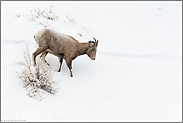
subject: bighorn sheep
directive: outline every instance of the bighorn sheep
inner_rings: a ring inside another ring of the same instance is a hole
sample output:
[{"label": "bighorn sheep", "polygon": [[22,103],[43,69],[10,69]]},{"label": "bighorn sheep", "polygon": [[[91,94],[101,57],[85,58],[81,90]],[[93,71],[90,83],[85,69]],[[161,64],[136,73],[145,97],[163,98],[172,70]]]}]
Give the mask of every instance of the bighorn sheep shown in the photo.
[{"label": "bighorn sheep", "polygon": [[63,60],[64,58],[68,67],[70,72],[70,76],[73,77],[72,70],[71,72],[72,66],[72,60],[74,60],[77,56],[81,55],[86,54],[93,60],[97,59],[96,58],[96,55],[98,43],[98,39],[97,41],[94,37],[94,41],[89,41],[86,43],[81,43],[79,42],[74,38],[68,35],[62,34],[56,31],[48,29],[43,29],[39,31],[34,35],[34,38],[38,46],[38,47],[34,53],[33,54],[32,53],[34,66],[36,65],[36,56],[40,54],[41,54],[40,58],[42,58],[44,62],[45,62],[49,65],[45,59],[45,58],[48,52],[58,57],[60,65],[59,66],[58,72],[60,72],[61,67]]}]

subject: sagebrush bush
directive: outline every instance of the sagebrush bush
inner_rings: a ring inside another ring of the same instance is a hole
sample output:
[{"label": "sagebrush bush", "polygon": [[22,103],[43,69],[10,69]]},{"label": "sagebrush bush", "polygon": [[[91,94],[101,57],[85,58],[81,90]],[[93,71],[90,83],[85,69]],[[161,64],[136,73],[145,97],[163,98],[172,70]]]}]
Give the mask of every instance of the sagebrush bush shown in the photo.
[{"label": "sagebrush bush", "polygon": [[68,16],[70,15],[67,15],[67,16],[67,20],[70,22],[75,23],[76,20]]},{"label": "sagebrush bush", "polygon": [[81,38],[83,35],[83,34],[79,32],[78,34]]},{"label": "sagebrush bush", "polygon": [[22,62],[18,61],[17,63],[25,67],[24,68],[19,74],[18,72],[18,77],[23,81],[24,85],[23,87],[27,89],[28,93],[27,95],[33,98],[40,100],[42,99],[42,95],[46,92],[47,92],[54,95],[57,90],[55,87],[57,83],[52,79],[51,67],[46,64],[40,59],[37,60],[37,65],[35,67],[32,65],[32,61],[29,53],[29,49],[27,45],[26,47],[26,51],[23,50],[23,54],[25,61],[26,62]]},{"label": "sagebrush bush", "polygon": [[49,6],[51,7],[48,9],[46,8],[42,10],[40,10],[39,6],[38,9],[33,9],[33,12],[32,10],[30,11],[32,14],[31,22],[32,21],[33,21],[37,18],[42,17],[49,20],[53,20],[54,21],[58,19],[58,14],[57,16],[53,10],[53,4]]}]

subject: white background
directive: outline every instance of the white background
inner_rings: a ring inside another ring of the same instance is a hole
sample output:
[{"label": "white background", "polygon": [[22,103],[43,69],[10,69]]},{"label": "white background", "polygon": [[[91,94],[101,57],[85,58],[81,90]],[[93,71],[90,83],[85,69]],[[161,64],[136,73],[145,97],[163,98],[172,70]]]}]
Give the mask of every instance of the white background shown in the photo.
[{"label": "white background", "polygon": [[[1,117],[2,121],[20,120],[33,121],[155,121],[181,121],[182,111],[182,52],[182,3],[180,2],[99,2],[73,2],[68,2],[1,2],[1,89]],[[60,74],[57,72],[58,66],[58,59],[54,56],[49,54],[46,58],[51,58],[51,64],[54,79],[58,81],[58,87],[60,88],[56,94],[52,95],[45,93],[43,100],[39,101],[26,96],[26,91],[23,87],[23,82],[17,78],[16,72],[23,68],[14,62],[17,61],[23,61],[23,57],[22,50],[24,50],[27,43],[32,54],[37,47],[33,37],[35,33],[44,27],[39,23],[44,21],[49,24],[48,28],[56,30],[62,33],[71,35],[81,42],[86,42],[95,38],[99,39],[98,51],[96,61],[91,61],[86,54],[79,57],[73,61],[73,78],[69,77],[69,71],[64,61]],[[51,21],[47,19],[41,18],[36,19],[36,22],[30,21],[31,17],[31,10],[39,8],[41,9],[45,8],[49,9],[49,6],[53,3],[53,10],[58,17],[57,21]],[[71,18],[75,19],[75,23],[69,22],[67,18],[67,14]],[[82,38],[77,34],[82,33]],[[20,17],[15,16],[20,14]]]}]

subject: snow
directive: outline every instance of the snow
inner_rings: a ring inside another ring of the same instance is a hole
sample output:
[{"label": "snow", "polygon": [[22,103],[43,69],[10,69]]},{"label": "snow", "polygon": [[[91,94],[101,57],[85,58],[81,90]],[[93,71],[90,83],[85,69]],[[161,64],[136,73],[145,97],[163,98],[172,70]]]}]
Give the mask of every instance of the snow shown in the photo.
[{"label": "snow", "polygon": [[[151,122],[162,121],[167,122],[182,121],[182,51],[182,2],[178,1],[174,2],[170,1],[130,2],[93,2],[85,1],[81,2],[73,1],[64,2],[58,1],[54,2],[36,2],[27,1],[15,2],[11,1],[7,2],[3,1],[1,5],[1,26],[1,85],[1,121],[59,121],[118,121],[122,122],[153,121]],[[80,56],[73,61],[73,79],[69,75],[69,71],[64,61],[62,67],[61,72],[57,72],[59,65],[58,58],[50,54],[45,59],[51,58],[51,62],[53,77],[58,83],[59,91],[54,95],[45,93],[42,100],[40,101],[28,97],[22,81],[16,76],[16,72],[20,71],[23,67],[14,62],[24,60],[22,52],[26,47],[27,43],[32,54],[37,47],[33,37],[35,33],[44,28],[39,22],[47,23],[49,29],[53,29],[61,33],[70,35],[82,42],[86,42],[94,38],[99,39],[97,58],[95,61],[90,60],[87,55]],[[37,21],[30,21],[33,11],[39,7],[41,10],[49,7],[53,3],[53,10],[59,19],[54,21],[42,17],[34,19]],[[71,22],[67,19],[67,15],[76,21]],[[82,33],[82,37],[77,34]]]}]

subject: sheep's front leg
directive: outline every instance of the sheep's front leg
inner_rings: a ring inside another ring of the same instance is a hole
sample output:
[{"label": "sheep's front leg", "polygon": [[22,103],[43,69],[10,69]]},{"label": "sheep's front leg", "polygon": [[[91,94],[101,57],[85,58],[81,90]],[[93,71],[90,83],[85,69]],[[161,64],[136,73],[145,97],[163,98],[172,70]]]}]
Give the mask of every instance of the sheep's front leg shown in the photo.
[{"label": "sheep's front leg", "polygon": [[36,56],[38,55],[47,49],[47,47],[38,47],[34,53],[32,54],[33,58],[33,65],[36,66]]},{"label": "sheep's front leg", "polygon": [[72,67],[72,60],[66,60],[67,67],[68,67],[70,72],[70,76],[73,77],[72,70],[71,71]]},{"label": "sheep's front leg", "polygon": [[59,64],[60,62],[58,72],[60,72],[63,60],[63,58],[59,58]]}]

